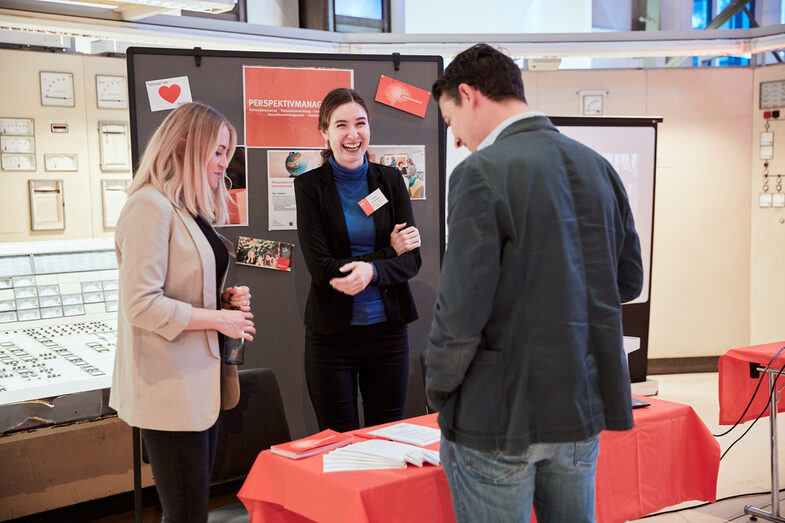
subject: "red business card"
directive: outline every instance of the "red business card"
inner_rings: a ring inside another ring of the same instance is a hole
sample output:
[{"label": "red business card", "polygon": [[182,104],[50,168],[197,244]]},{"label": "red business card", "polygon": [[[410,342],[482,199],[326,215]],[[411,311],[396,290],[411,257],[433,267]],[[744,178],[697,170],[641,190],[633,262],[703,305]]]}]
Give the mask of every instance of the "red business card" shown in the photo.
[{"label": "red business card", "polygon": [[430,92],[383,75],[381,75],[375,99],[376,101],[410,113],[420,117],[424,117],[427,108],[427,104],[430,97]]}]

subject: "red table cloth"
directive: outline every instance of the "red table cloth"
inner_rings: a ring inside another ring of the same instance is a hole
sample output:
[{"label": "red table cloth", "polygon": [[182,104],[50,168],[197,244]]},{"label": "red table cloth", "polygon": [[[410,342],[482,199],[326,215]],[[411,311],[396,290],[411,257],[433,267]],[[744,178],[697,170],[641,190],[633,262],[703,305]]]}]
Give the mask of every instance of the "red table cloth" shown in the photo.
[{"label": "red table cloth", "polygon": [[[719,406],[720,410],[719,421],[720,425],[729,425],[737,422],[751,398],[760,378],[752,377],[750,371],[750,363],[764,368],[769,362],[785,344],[785,342],[774,343],[734,349],[728,351],[720,357],[718,366],[719,374],[718,378],[719,386]],[[768,415],[769,382],[767,376],[763,376],[763,381],[757,391],[750,407],[741,419],[742,422],[754,419],[764,410],[764,415]],[[770,367],[779,370],[785,363],[785,349],[771,364]],[[785,370],[777,380],[777,386],[781,387],[785,382]],[[778,401],[777,412],[785,412],[785,405],[782,401]]]},{"label": "red table cloth", "polygon": [[[252,523],[304,523],[310,521],[330,523],[425,522],[455,522],[447,481],[442,468],[426,465],[420,468],[411,465],[405,469],[322,473],[322,454],[297,461],[274,455],[267,450],[260,453],[238,495],[250,514]],[[690,406],[649,398],[652,406],[634,410],[635,429],[624,432],[603,432],[600,437],[600,455],[597,467],[597,520],[603,523],[624,522],[688,500],[715,501],[720,447]],[[405,420],[411,423],[437,427],[436,414]],[[428,447],[438,449],[438,443]]]}]

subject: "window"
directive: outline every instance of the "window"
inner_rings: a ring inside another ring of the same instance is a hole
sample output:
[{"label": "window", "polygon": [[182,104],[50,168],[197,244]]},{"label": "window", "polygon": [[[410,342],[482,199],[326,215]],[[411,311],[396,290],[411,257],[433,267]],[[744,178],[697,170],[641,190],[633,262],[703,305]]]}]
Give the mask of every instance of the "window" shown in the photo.
[{"label": "window", "polygon": [[692,20],[692,30],[701,30],[706,28],[711,19],[711,8],[712,0],[695,0],[694,2]]},{"label": "window", "polygon": [[335,0],[335,12],[336,16],[348,16],[360,18],[367,18],[375,20],[383,20],[382,0]]},{"label": "window", "polygon": [[[702,30],[707,28],[712,21],[716,17],[730,4],[732,0],[694,0],[693,6],[692,27],[695,30]],[[740,9],[717,29],[747,29],[752,26],[751,21],[743,9]],[[723,66],[745,66],[750,64],[750,55],[744,56],[734,56],[720,57],[705,61],[706,65]],[[750,0],[744,5],[750,13],[754,12],[755,0]],[[693,57],[693,65],[700,65],[699,57]]]},{"label": "window", "polygon": [[389,0],[334,0],[335,30],[339,32],[390,32]]},{"label": "window", "polygon": [[[710,22],[721,13],[730,4],[732,0],[694,0],[693,7],[692,28],[696,30],[706,29]],[[721,25],[718,29],[746,29],[751,27],[751,22],[743,9],[739,9],[731,18]],[[755,6],[755,0],[750,0],[745,5],[748,11],[753,13]]]}]

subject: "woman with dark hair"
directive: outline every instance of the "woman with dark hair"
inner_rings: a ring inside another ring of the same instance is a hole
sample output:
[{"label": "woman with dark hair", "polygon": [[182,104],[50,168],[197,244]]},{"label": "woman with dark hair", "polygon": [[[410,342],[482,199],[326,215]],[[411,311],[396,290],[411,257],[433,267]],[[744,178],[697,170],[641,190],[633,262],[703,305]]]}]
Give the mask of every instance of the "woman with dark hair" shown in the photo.
[{"label": "woman with dark hair", "polygon": [[370,135],[367,104],[357,91],[341,88],[329,92],[322,102],[319,117],[319,129],[326,141],[323,165],[296,178],[294,183],[297,209],[298,237],[312,281],[306,308],[305,372],[309,393],[320,428],[346,431],[359,428],[357,387],[362,395],[365,426],[403,419],[408,381],[409,355],[407,324],[418,318],[408,283],[417,273],[421,265],[419,232],[415,226],[408,191],[397,169],[369,162],[366,156]]}]

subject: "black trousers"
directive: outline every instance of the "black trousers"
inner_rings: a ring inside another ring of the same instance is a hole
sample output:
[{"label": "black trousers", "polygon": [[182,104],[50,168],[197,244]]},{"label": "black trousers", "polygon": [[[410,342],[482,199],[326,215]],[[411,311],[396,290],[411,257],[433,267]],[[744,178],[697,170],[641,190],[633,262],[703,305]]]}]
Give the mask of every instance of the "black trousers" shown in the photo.
[{"label": "black trousers", "polygon": [[331,429],[341,432],[359,429],[358,388],[362,396],[364,420],[366,427],[403,419],[408,382],[409,366],[408,330],[406,326],[392,326],[384,322],[372,325],[352,326],[339,334],[325,335],[306,330],[305,373],[310,398],[316,414],[320,430]]},{"label": "black trousers", "polygon": [[159,498],[162,506],[164,523],[203,523],[207,521],[210,490],[210,482],[217,443],[218,421],[207,430],[197,432],[183,431],[164,431],[144,429],[141,432],[150,462]]}]

